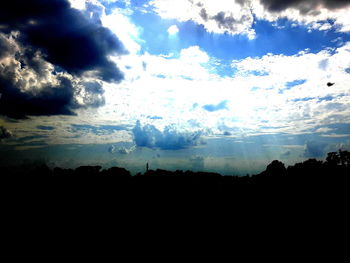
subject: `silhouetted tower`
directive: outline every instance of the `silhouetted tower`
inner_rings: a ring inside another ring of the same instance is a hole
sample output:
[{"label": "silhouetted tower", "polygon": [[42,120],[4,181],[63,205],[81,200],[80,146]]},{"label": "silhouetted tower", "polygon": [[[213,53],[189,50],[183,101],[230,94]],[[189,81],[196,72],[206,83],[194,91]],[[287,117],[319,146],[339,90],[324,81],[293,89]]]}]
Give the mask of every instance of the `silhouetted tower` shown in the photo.
[{"label": "silhouetted tower", "polygon": [[146,166],[146,172],[150,171],[149,170],[149,163],[147,161]]}]

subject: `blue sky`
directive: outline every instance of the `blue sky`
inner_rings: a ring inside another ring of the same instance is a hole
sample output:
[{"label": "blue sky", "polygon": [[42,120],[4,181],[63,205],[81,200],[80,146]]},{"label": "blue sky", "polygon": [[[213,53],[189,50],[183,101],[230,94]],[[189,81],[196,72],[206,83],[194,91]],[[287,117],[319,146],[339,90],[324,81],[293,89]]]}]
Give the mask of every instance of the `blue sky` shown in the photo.
[{"label": "blue sky", "polygon": [[215,171],[226,174],[242,174],[259,172],[276,158],[290,165],[309,158],[324,158],[327,152],[339,149],[350,149],[350,22],[347,18],[350,6],[347,1],[300,1],[256,0],[238,1],[226,0],[208,1],[204,0],[154,1],[120,0],[56,0],[47,4],[46,12],[58,12],[69,23],[57,24],[37,8],[45,2],[38,0],[32,0],[27,3],[28,12],[20,17],[15,11],[15,4],[9,4],[8,16],[0,21],[0,131],[2,163],[13,163],[40,160],[54,165],[74,167],[84,164],[99,164],[105,167],[116,165],[126,167],[134,173],[144,170],[146,161],[153,168]]}]

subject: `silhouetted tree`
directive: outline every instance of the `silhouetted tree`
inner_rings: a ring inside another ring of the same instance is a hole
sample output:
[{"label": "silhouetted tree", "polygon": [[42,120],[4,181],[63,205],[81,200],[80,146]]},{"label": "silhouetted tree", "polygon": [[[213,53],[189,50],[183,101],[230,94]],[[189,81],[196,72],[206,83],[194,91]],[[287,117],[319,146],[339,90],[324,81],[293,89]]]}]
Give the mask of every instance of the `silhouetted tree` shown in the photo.
[{"label": "silhouetted tree", "polygon": [[339,154],[341,165],[346,167],[350,167],[350,152],[346,151],[339,150]]},{"label": "silhouetted tree", "polygon": [[267,174],[270,175],[276,176],[281,175],[285,175],[286,171],[285,165],[280,161],[276,160],[274,160],[267,166],[266,171]]},{"label": "silhouetted tree", "polygon": [[336,152],[329,152],[327,155],[326,162],[330,165],[335,165],[333,166],[340,164],[340,157],[338,153]]},{"label": "silhouetted tree", "polygon": [[321,196],[332,192],[341,193],[347,193],[350,179],[350,152],[343,150],[328,153],[325,162],[315,159],[311,159],[286,167],[283,163],[277,160],[272,161],[261,174],[249,176],[225,176],[215,173],[186,171],[149,170],[144,173],[133,176],[126,169],[117,167],[101,170],[101,166],[82,166],[75,169],[68,169],[56,168],[52,170],[45,165],[22,165],[11,167],[0,167],[0,178],[4,181],[3,185],[13,182],[22,189],[30,194],[46,189],[45,195],[60,196],[62,192],[68,198],[72,196],[97,196],[107,199],[115,200],[117,196],[121,197],[139,195],[175,196],[188,195],[194,195],[199,197],[208,196],[215,197],[219,192],[221,197],[229,197],[238,200],[243,196],[266,196],[272,193],[271,197],[275,199],[276,193],[280,196],[292,197],[301,193]]},{"label": "silhouetted tree", "polygon": [[327,156],[326,160],[329,165],[333,165],[333,166],[337,165],[341,165],[345,167],[349,167],[350,165],[350,152],[344,150],[340,150],[337,152],[331,152],[327,154]]},{"label": "silhouetted tree", "polygon": [[81,177],[91,177],[96,176],[98,175],[100,170],[103,167],[99,166],[81,166],[75,169],[75,175]]},{"label": "silhouetted tree", "polygon": [[123,179],[131,177],[131,175],[129,171],[124,168],[116,167],[112,167],[106,170],[103,170],[101,173],[102,176],[111,177],[115,178],[116,179]]}]

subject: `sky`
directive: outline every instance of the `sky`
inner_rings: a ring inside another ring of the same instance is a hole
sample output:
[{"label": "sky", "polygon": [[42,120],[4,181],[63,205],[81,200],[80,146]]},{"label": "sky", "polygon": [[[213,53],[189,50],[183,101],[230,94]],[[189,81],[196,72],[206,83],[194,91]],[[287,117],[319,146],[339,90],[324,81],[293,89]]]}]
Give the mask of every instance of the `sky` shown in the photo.
[{"label": "sky", "polygon": [[288,165],[311,158],[324,159],[327,153],[341,149],[350,150],[350,37],[349,0],[167,0],[26,0],[6,0],[0,4],[0,165],[17,165],[34,162],[45,162],[50,166],[73,168],[83,165],[100,165],[105,168],[113,166],[125,167],[133,173],[144,172],[148,161],[150,169],[209,171],[230,175],[242,175],[261,172],[272,160],[278,159]]}]

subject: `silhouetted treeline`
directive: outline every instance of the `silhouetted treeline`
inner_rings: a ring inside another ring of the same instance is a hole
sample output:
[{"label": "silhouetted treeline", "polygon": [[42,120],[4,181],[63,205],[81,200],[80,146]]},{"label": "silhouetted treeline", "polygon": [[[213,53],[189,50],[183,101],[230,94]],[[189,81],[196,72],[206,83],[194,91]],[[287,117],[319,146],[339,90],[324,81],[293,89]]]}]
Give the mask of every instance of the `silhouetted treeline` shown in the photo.
[{"label": "silhouetted treeline", "polygon": [[217,173],[184,171],[151,170],[133,176],[126,169],[115,167],[104,169],[100,166],[82,166],[75,169],[67,169],[59,168],[49,169],[46,165],[10,167],[1,167],[1,175],[4,187],[8,184],[17,184],[27,190],[33,189],[47,191],[56,191],[60,189],[75,192],[110,194],[126,193],[149,194],[159,193],[166,194],[215,194],[234,195],[252,193],[267,194],[277,191],[283,195],[287,192],[295,194],[296,191],[331,191],[335,187],[343,189],[349,187],[350,169],[350,152],[339,150],[340,151],[328,153],[325,161],[310,159],[286,168],[284,164],[277,160],[270,163],[265,170],[259,174],[250,176],[223,176]]}]

